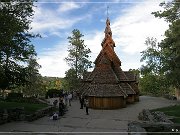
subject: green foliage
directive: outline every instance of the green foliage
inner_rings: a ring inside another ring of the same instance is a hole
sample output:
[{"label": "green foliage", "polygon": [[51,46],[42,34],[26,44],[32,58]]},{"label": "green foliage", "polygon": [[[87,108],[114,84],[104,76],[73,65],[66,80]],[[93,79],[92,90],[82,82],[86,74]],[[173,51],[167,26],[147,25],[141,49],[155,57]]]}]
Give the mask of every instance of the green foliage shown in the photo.
[{"label": "green foliage", "polygon": [[47,90],[52,89],[63,89],[62,82],[63,82],[63,78],[55,77],[48,77],[44,76],[46,77],[42,77],[43,85],[45,85],[45,89]]},{"label": "green foliage", "polygon": [[160,6],[164,8],[164,11],[160,11],[152,12],[152,15],[153,13],[155,17],[164,18],[166,21],[171,23],[175,21],[179,20],[180,16],[179,10],[180,8],[180,0],[174,0],[166,3],[164,2],[160,3]]},{"label": "green foliage", "polygon": [[12,102],[0,101],[0,108],[3,109],[19,108],[21,108],[23,107],[25,109],[25,113],[27,114],[32,113],[40,109],[47,107],[49,105],[43,104],[38,104],[28,103]]},{"label": "green foliage", "polygon": [[156,17],[164,18],[168,23],[169,21],[169,28],[165,33],[165,39],[160,42],[159,46],[161,49],[161,54],[162,54],[160,58],[162,63],[162,70],[166,75],[167,79],[168,77],[172,84],[172,85],[178,89],[180,89],[180,48],[180,11],[180,1],[178,0],[173,0],[173,1],[166,3],[161,3],[160,6],[164,7],[165,10],[164,11],[160,11],[154,12],[153,13],[155,16]]},{"label": "green foliage", "polygon": [[14,85],[23,85],[26,81],[24,77],[26,75],[25,72],[25,68],[24,66],[27,62],[31,56],[35,56],[36,54],[34,47],[31,43],[30,39],[38,36],[31,33],[28,31],[31,29],[30,24],[32,22],[32,18],[34,13],[33,8],[33,4],[34,0],[26,0],[22,2],[17,0],[7,0],[3,2],[0,2],[0,38],[0,68],[1,68],[0,72],[3,76],[0,80],[4,84],[0,88],[4,89],[8,87],[14,87]]},{"label": "green foliage", "polygon": [[26,76],[25,81],[26,79],[26,83],[22,88],[22,92],[25,94],[23,95],[32,96],[45,95],[45,85],[43,83],[42,77],[39,73],[39,68],[41,67],[37,62],[35,57],[31,57],[28,61],[28,66],[26,68]]},{"label": "green foliage", "polygon": [[166,115],[173,116],[176,118],[173,120],[173,122],[178,123],[180,123],[180,105],[173,105],[175,106],[171,106],[162,108],[155,109],[150,111],[159,111],[164,112]]},{"label": "green foliage", "polygon": [[[66,77],[62,79],[61,82],[62,89],[65,91],[70,91],[71,89],[71,84],[70,82],[69,84],[70,80],[68,82],[68,79]],[[67,72],[67,71],[66,70],[66,72]]]},{"label": "green foliage", "polygon": [[170,89],[169,91],[169,85],[170,85],[167,80],[164,76],[149,74],[147,74],[145,75],[139,79],[139,87],[141,92],[149,95],[160,96],[162,96],[169,93]]},{"label": "green foliage", "polygon": [[78,29],[74,29],[72,32],[72,36],[68,38],[70,45],[69,43],[68,53],[69,51],[68,57],[65,58],[65,60],[71,68],[75,69],[76,73],[76,77],[79,78],[81,78],[84,72],[90,67],[92,62],[87,59],[91,56],[89,56],[89,53],[91,53],[90,49],[85,47],[87,46],[84,44],[84,40],[81,39],[83,36]]},{"label": "green foliage", "polygon": [[147,47],[148,48],[140,53],[142,53],[141,55],[142,57],[140,61],[143,62],[144,60],[146,64],[144,67],[144,64],[141,68],[141,73],[144,74],[151,73],[155,74],[159,74],[160,72],[160,70],[159,70],[162,65],[161,64],[160,58],[159,58],[161,54],[160,53],[160,48],[159,48],[157,43],[157,39],[153,38],[150,38],[148,37],[145,42],[145,44]]},{"label": "green foliage", "polygon": [[66,79],[70,86],[68,87],[73,88],[77,88],[80,82],[80,80],[83,76],[84,72],[86,72],[89,67],[90,69],[92,62],[87,59],[91,56],[89,56],[89,53],[91,53],[90,49],[85,47],[87,46],[84,44],[84,40],[82,38],[83,36],[78,29],[74,29],[72,32],[72,36],[68,38],[70,45],[69,43],[68,53],[69,51],[68,57],[65,58],[65,60],[71,68],[67,71],[66,72]]},{"label": "green foliage", "polygon": [[46,94],[46,98],[51,97],[49,98],[58,97],[61,95],[62,95],[63,91],[61,90],[53,89],[49,89]]},{"label": "green foliage", "polygon": [[6,77],[4,69],[1,67],[1,64],[0,67],[0,89],[5,89],[7,87],[8,83],[8,78]]},{"label": "green foliage", "polygon": [[146,50],[141,52],[142,54],[141,62],[145,61],[146,65],[142,65],[141,69],[141,75],[140,84],[139,82],[140,89],[143,93],[152,94],[152,95],[161,96],[170,92],[170,89],[169,89],[171,85],[170,81],[166,77],[164,73],[162,70],[163,65],[162,60],[161,58],[163,54],[161,49],[158,44],[156,39],[152,38],[147,38],[146,42],[144,43],[147,45],[147,49]]},{"label": "green foliage", "polygon": [[180,15],[179,10],[180,12],[180,7],[179,0],[175,0],[167,3],[161,3],[160,6],[164,7],[164,11],[159,11],[151,13],[155,15],[155,17],[164,18],[169,24],[169,28],[165,33],[165,38],[159,43],[157,43],[156,39],[152,38],[147,38],[146,43],[147,47],[148,46],[146,50],[142,52],[141,51],[142,55],[141,61],[145,61],[146,65],[141,66],[141,71],[142,77],[140,85],[142,89],[149,92],[150,90],[154,93],[155,89],[157,93],[166,93],[161,91],[167,91],[168,88],[170,93],[171,93],[172,87],[174,87],[178,89],[180,89],[180,40]]},{"label": "green foliage", "polygon": [[23,98],[23,94],[21,93],[8,93],[7,99],[16,98]]},{"label": "green foliage", "polygon": [[10,102],[14,102],[25,103],[32,103],[37,104],[41,104],[43,103],[39,102],[37,98],[33,97],[7,97],[4,101]]},{"label": "green foliage", "polygon": [[75,69],[72,68],[70,69],[69,70],[65,72],[66,76],[64,79],[65,79],[66,83],[65,87],[67,87],[65,88],[71,91],[74,89],[77,89],[80,85],[80,80],[76,78],[76,73]]}]

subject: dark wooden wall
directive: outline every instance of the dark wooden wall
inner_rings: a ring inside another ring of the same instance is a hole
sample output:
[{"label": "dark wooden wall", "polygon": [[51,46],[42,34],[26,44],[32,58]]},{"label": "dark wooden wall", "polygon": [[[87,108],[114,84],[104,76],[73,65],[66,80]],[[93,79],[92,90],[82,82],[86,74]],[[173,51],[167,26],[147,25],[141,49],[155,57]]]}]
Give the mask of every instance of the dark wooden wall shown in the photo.
[{"label": "dark wooden wall", "polygon": [[126,99],[123,98],[125,97],[89,97],[89,107],[95,109],[116,109],[126,107]]}]

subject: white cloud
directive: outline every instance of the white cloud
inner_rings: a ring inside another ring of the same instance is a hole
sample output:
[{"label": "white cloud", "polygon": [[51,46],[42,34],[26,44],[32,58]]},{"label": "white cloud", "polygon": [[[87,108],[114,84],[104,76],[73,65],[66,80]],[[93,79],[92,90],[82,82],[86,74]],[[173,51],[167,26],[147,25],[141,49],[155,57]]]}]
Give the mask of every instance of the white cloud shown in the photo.
[{"label": "white cloud", "polygon": [[[69,18],[66,16],[65,16],[63,12],[59,12],[56,10],[48,9],[44,10],[44,7],[43,9],[42,4],[38,4],[37,7],[34,7],[34,11],[35,11],[33,22],[31,23],[32,31],[35,32],[39,33],[43,35],[43,34],[47,33],[51,35],[55,35],[59,36],[59,31],[69,28],[79,21],[83,20],[84,19],[90,15],[84,16],[80,16],[73,18],[74,17]],[[67,4],[67,5],[71,3],[63,3],[63,5]],[[75,7],[74,3],[72,7],[76,8]],[[65,10],[64,8],[63,10]]]},{"label": "white cloud", "polygon": [[68,54],[67,49],[67,44],[69,43],[59,43],[59,44],[55,46],[56,47],[50,49],[50,48],[45,49],[43,53],[42,53],[38,56],[39,58],[38,63],[43,67],[38,71],[44,76],[49,76],[60,77],[64,77],[65,75],[65,70],[66,72],[69,68],[69,67],[64,60],[65,56],[66,58]]},{"label": "white cloud", "polygon": [[[151,13],[155,11],[158,11],[162,8],[160,8],[158,3],[156,2],[147,2],[149,1],[145,2],[136,3],[136,6],[123,10],[123,15],[119,15],[112,23],[111,21],[111,25],[113,36],[113,38],[115,42],[117,47],[115,49],[116,52],[122,62],[122,69],[125,70],[129,70],[130,68],[135,69],[140,68],[141,65],[140,60],[141,56],[140,52],[146,48],[145,41],[147,37],[154,37],[158,39],[159,42],[163,38],[162,34],[163,35],[165,31],[168,27],[168,25],[164,20],[155,18]],[[87,42],[88,47],[92,50],[92,62],[96,58],[101,49],[101,42],[104,38],[103,31],[100,31],[95,33],[92,37],[87,37],[90,39],[85,40],[85,44]]]},{"label": "white cloud", "polygon": [[34,21],[33,21],[31,25],[32,27],[32,31],[35,32],[41,32],[39,33],[49,32],[51,33],[56,32],[60,29],[63,29],[71,27],[72,25],[82,19],[83,18],[77,18],[79,17],[71,19],[60,17],[55,11],[48,9],[44,10],[41,6],[37,6],[35,9]]},{"label": "white cloud", "polygon": [[160,40],[161,39],[164,32],[168,27],[168,24],[164,21],[162,19],[158,19],[154,17],[151,13],[152,12],[160,10],[160,8],[158,4],[154,2],[150,2],[146,1],[148,2],[144,2],[138,3],[132,8],[124,10],[124,14],[117,17],[115,21],[113,22],[111,27],[112,29],[114,39],[117,45],[123,46],[122,47],[123,51],[127,53],[128,54],[133,54],[138,53],[145,49],[146,46],[144,44],[146,38],[149,37],[154,37]]},{"label": "white cloud", "polygon": [[71,10],[80,8],[80,5],[76,4],[78,3],[72,2],[69,2],[61,4],[59,8],[58,7],[58,12],[66,12]]},{"label": "white cloud", "polygon": [[[117,16],[115,20],[111,21],[111,26],[114,40],[117,46],[115,50],[122,62],[122,69],[127,70],[130,68],[139,68],[141,64],[140,62],[140,52],[146,48],[144,43],[147,37],[154,37],[158,39],[162,39],[162,35],[163,35],[165,30],[168,28],[168,24],[161,19],[158,19],[151,15],[151,12],[161,10],[157,2],[142,2],[140,3],[136,3],[135,6],[123,10],[123,14]],[[40,69],[40,73],[44,76],[44,75],[49,76],[58,76],[63,77],[66,70],[70,69],[69,68],[64,60],[64,58],[68,55],[67,48],[68,43],[63,41],[63,45],[62,42],[52,49],[49,49],[39,56],[40,57],[39,64],[42,65],[42,69]],[[45,16],[40,16],[39,20],[35,20],[41,25],[41,18],[42,20],[42,25],[39,30],[50,29],[52,34],[58,35],[61,34],[53,29],[67,28],[67,27],[71,26],[75,23],[80,20],[85,20],[86,18],[76,17],[75,21],[72,19],[63,21],[63,19],[58,17],[53,11],[48,11],[45,14],[40,10],[40,14]],[[104,37],[104,29],[101,31],[88,31],[88,27],[86,33],[82,33],[85,35],[84,40],[87,47],[91,49],[92,52],[91,57],[90,61],[94,61],[101,49],[101,43]],[[38,24],[35,28],[38,30]],[[121,13],[118,10],[117,13]]]},{"label": "white cloud", "polygon": [[[67,47],[68,49],[68,41],[63,41],[59,43],[54,47],[52,48],[44,48],[42,53],[38,55],[39,59],[38,62],[42,67],[39,71],[43,76],[47,76],[64,77],[65,75],[65,71],[66,71],[70,68],[66,63],[64,60],[64,58],[68,56]],[[87,45],[87,47],[91,49],[92,53],[90,54],[91,56],[90,60],[93,62],[99,53],[101,49],[101,42],[104,37],[104,33],[102,32],[94,31],[96,32],[89,33],[89,35],[88,35],[83,38],[85,41],[85,45]]]},{"label": "white cloud", "polygon": [[101,50],[102,46],[101,48],[101,43],[104,37],[104,35],[103,31],[95,31],[91,33],[88,34],[90,35],[85,36],[84,40],[85,46],[86,44],[88,49],[89,47],[92,53],[89,55],[91,55],[91,59],[90,59],[93,63],[95,59]]}]

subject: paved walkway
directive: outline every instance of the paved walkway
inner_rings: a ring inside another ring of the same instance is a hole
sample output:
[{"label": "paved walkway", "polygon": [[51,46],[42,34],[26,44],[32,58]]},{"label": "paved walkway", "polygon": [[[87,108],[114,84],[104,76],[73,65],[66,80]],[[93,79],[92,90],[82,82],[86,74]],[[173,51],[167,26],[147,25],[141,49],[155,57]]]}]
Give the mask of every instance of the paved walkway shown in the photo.
[{"label": "paved walkway", "polygon": [[[96,134],[100,134],[99,132],[126,132],[128,127],[127,126],[128,122],[133,121],[138,121],[137,117],[140,111],[141,113],[142,109],[152,109],[167,106],[176,104],[177,102],[158,97],[141,96],[140,98],[140,102],[137,102],[133,104],[128,105],[126,108],[115,110],[97,110],[89,109],[89,114],[91,115],[86,115],[85,110],[86,109],[80,109],[80,105],[78,100],[76,100],[72,102],[72,106],[70,106],[68,111],[63,117],[58,120],[50,120],[48,116],[42,118],[32,122],[25,122],[27,121],[19,122],[13,122],[2,125],[0,125],[0,131],[3,132],[55,132],[64,132],[64,134],[68,134],[71,132],[97,132]],[[41,134],[45,135],[47,133],[42,133]],[[36,134],[40,134],[40,133],[36,133]],[[72,133],[70,134],[74,134],[76,133]]]}]

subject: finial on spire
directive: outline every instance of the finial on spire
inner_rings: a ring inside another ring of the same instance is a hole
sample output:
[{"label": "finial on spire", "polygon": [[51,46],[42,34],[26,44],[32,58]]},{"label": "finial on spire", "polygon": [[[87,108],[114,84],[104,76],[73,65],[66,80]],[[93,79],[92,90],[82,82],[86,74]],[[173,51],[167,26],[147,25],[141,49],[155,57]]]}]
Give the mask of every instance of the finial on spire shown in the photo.
[{"label": "finial on spire", "polygon": [[108,14],[109,6],[107,6],[107,19],[109,16],[109,12]]}]

